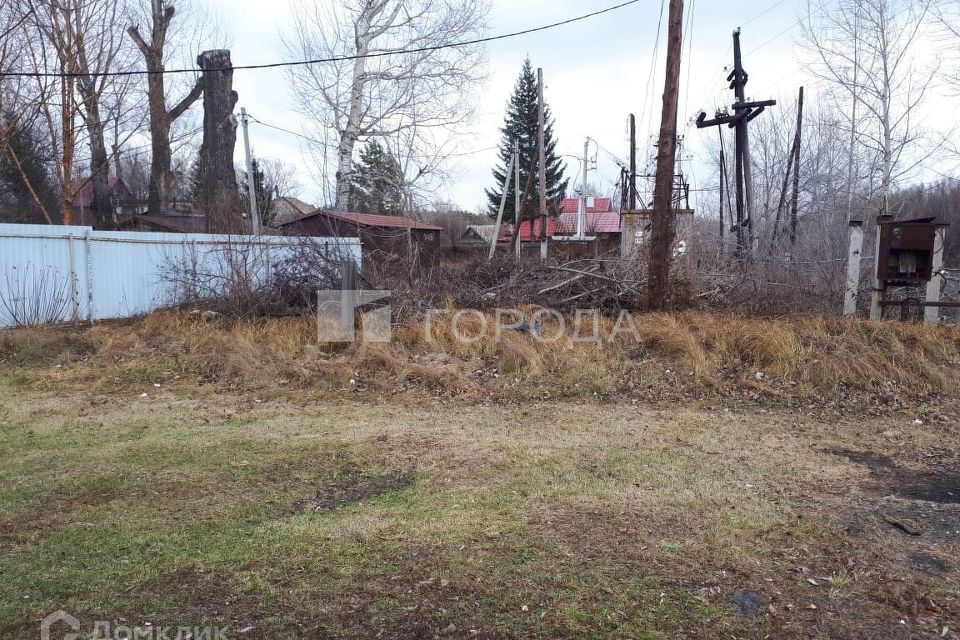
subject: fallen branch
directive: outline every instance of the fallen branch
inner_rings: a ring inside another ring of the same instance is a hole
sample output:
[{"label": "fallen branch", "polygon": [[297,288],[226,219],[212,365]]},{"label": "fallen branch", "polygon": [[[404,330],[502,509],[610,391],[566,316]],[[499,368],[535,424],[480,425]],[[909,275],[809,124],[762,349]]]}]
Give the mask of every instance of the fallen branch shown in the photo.
[{"label": "fallen branch", "polygon": [[883,518],[886,523],[894,527],[911,536],[918,537],[922,535],[922,532],[901,521],[886,514],[883,514]]}]

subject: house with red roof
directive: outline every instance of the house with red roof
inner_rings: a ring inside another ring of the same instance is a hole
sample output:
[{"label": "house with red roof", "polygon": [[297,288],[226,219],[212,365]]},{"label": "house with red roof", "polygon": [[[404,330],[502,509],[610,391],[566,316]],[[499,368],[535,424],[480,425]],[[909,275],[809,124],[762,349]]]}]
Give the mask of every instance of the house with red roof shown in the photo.
[{"label": "house with red roof", "polygon": [[[619,246],[621,230],[621,221],[619,213],[613,210],[613,198],[589,198],[585,215],[583,232],[585,236],[595,238],[594,242],[605,251],[607,246]],[[563,241],[576,235],[579,200],[575,198],[567,198],[560,201],[560,214],[556,217],[547,217],[546,235],[549,239]],[[524,220],[519,229],[521,242],[538,242],[541,238],[539,217],[533,220]]]}]

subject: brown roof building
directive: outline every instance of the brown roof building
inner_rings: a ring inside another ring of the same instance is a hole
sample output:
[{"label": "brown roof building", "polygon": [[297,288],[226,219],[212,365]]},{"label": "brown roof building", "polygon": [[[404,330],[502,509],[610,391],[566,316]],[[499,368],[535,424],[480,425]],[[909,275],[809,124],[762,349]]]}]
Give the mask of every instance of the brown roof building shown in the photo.
[{"label": "brown roof building", "polygon": [[326,237],[360,237],[365,255],[380,252],[398,254],[405,254],[411,249],[423,255],[434,255],[440,247],[441,227],[403,216],[390,216],[333,211],[318,209],[286,222],[274,222],[274,225],[284,233],[295,235]]}]

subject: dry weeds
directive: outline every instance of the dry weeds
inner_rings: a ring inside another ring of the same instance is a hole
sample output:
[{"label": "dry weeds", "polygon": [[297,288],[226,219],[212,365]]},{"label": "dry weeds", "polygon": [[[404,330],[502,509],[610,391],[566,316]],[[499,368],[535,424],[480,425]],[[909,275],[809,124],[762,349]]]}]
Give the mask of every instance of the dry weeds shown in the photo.
[{"label": "dry weeds", "polygon": [[331,392],[417,393],[499,399],[552,398],[597,396],[660,399],[728,397],[751,400],[900,406],[925,399],[952,402],[960,382],[960,327],[933,328],[896,322],[879,323],[818,316],[771,319],[694,312],[630,315],[638,339],[626,331],[630,325],[606,316],[599,321],[601,344],[576,340],[569,320],[564,335],[555,319],[544,323],[545,336],[559,339],[544,341],[525,333],[497,330],[494,316],[461,316],[456,334],[451,328],[452,310],[426,320],[396,327],[391,344],[321,345],[315,341],[316,326],[312,318],[207,321],[185,313],[159,312],[138,320],[82,328],[24,329],[0,333],[0,360],[38,383],[80,383],[106,391],[150,381],[199,380],[237,389],[295,388]]}]

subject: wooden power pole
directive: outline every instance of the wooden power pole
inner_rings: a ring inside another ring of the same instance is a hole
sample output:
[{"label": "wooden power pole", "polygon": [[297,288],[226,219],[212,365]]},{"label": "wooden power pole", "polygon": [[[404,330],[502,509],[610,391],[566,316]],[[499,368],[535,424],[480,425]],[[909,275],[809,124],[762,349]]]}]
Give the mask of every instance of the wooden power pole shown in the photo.
[{"label": "wooden power pole", "polygon": [[538,80],[538,169],[540,228],[540,255],[541,261],[546,261],[548,252],[547,239],[547,205],[546,178],[545,127],[543,70],[539,67],[537,72]]},{"label": "wooden power pole", "polygon": [[635,211],[637,207],[636,168],[636,122],[634,114],[629,114],[629,135],[630,141],[629,164],[628,186],[627,184],[629,209],[631,211]]},{"label": "wooden power pole", "polygon": [[671,259],[671,249],[674,237],[672,202],[672,190],[675,167],[677,138],[676,134],[682,38],[683,0],[670,0],[665,85],[658,148],[648,268],[648,304],[651,309],[660,310],[666,307]]},{"label": "wooden power pole", "polygon": [[[518,144],[515,138],[513,145],[513,150],[511,156],[511,161],[504,173],[504,179],[502,187],[501,201],[499,207],[490,248],[488,255],[488,261],[493,259],[500,234],[500,230],[502,222],[512,174],[515,168],[519,166],[518,149]],[[515,234],[519,234],[519,226],[515,221]],[[515,217],[520,213],[517,210]]]},{"label": "wooden power pole", "polygon": [[[777,104],[774,100],[746,102],[745,86],[749,77],[743,68],[740,41],[740,28],[733,31],[734,68],[727,78],[735,95],[732,114],[726,111],[718,112],[713,120],[707,120],[705,113],[701,112],[696,123],[698,128],[728,125],[735,128],[735,141],[736,221],[735,228],[737,244],[737,253],[741,255],[755,251],[756,240],[753,217],[755,212],[752,185],[752,168],[749,149],[748,123],[763,112],[765,108]],[[749,245],[744,239],[744,230],[748,230]]]},{"label": "wooden power pole", "polygon": [[788,155],[787,164],[777,208],[770,245],[770,253],[774,251],[779,234],[781,221],[785,209],[787,192],[791,177],[793,177],[793,191],[791,199],[790,230],[790,236],[791,244],[795,244],[796,238],[798,192],[799,188],[799,168],[803,113],[804,91],[802,85],[799,90],[797,113],[797,121],[794,139]]},{"label": "wooden power pole", "polygon": [[790,225],[790,236],[791,244],[796,244],[796,235],[798,212],[798,200],[801,153],[802,127],[803,119],[804,89],[801,85],[799,89],[797,120],[793,152],[794,156],[793,192],[792,195]]}]

